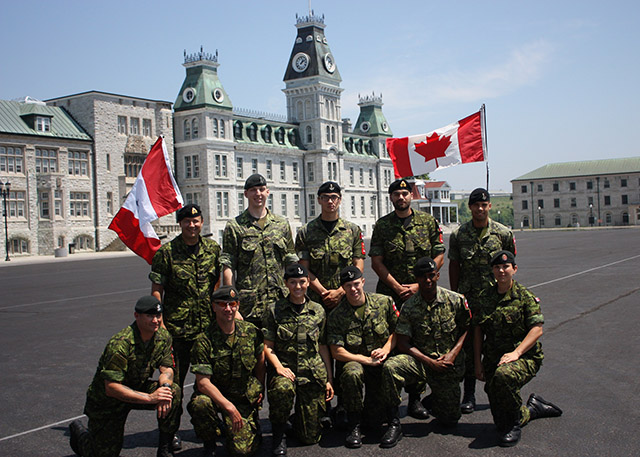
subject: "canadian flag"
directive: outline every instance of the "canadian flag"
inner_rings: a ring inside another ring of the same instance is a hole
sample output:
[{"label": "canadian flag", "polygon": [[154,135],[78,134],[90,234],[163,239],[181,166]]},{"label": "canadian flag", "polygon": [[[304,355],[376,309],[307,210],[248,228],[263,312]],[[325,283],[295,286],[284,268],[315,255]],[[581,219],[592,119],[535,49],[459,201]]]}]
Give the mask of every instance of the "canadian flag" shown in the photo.
[{"label": "canadian flag", "polygon": [[425,134],[399,138],[391,138],[386,141],[388,151],[393,163],[396,178],[416,176],[462,163],[480,162],[485,160],[484,115],[484,109],[457,122]]},{"label": "canadian flag", "polygon": [[151,224],[155,220],[177,210],[183,206],[183,198],[171,171],[170,161],[165,142],[163,137],[159,137],[151,149],[125,202],[113,219],[108,228],[116,232],[125,245],[150,264],[156,251],[160,248],[161,243]]}]

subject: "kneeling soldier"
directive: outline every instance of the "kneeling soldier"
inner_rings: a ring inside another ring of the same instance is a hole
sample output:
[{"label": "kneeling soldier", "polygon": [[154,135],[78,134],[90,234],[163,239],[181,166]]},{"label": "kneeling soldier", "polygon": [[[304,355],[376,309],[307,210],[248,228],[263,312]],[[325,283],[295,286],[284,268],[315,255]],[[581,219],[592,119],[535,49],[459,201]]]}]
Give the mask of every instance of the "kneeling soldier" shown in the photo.
[{"label": "kneeling soldier", "polygon": [[[154,296],[144,296],[137,301],[134,312],[135,322],[112,337],[106,347],[100,359],[96,373],[88,390],[84,411],[88,418],[88,431],[78,419],[70,424],[70,443],[73,451],[78,455],[93,457],[118,457],[122,448],[126,418],[131,409],[156,409],[160,434],[157,456],[162,457],[171,456],[170,443],[179,426],[180,412],[180,387],[172,381],[174,376],[171,337],[167,330],[161,327],[162,317],[162,305]],[[148,380],[157,368],[160,374],[157,382]]]}]

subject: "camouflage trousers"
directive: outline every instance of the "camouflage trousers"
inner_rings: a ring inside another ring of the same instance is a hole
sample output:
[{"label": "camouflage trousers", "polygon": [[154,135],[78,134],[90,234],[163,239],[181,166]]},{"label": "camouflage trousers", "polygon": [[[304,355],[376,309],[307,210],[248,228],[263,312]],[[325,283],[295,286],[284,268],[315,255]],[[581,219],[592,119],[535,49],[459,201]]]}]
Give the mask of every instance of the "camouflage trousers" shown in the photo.
[{"label": "camouflage trousers", "polygon": [[[78,445],[83,456],[98,457],[119,457],[123,443],[126,419],[131,410],[153,410],[155,415],[155,405],[141,405],[122,402],[118,409],[100,409],[99,405],[87,404],[85,408],[85,413],[88,417],[88,432],[80,436]],[[157,419],[160,432],[173,435],[178,431],[180,422],[181,406],[176,400],[180,395],[180,387],[174,383],[171,387],[174,393],[174,400],[167,416],[162,419]],[[150,393],[154,392],[158,387],[158,383],[149,381],[140,391]]]},{"label": "camouflage trousers", "polygon": [[347,412],[353,414],[362,414],[365,423],[372,426],[381,425],[386,418],[385,411],[385,406],[383,402],[382,379],[382,366],[365,366],[355,361],[351,361],[343,364],[339,362],[337,364],[341,365],[339,379],[341,387],[342,404]]},{"label": "camouflage trousers", "polygon": [[230,454],[236,456],[245,456],[254,454],[259,448],[261,443],[261,432],[257,405],[251,404],[244,398],[237,398],[226,396],[235,406],[243,418],[243,425],[239,432],[233,433],[231,418],[208,396],[198,392],[194,392],[187,406],[196,435],[204,441],[217,441],[221,434],[225,439],[225,447]]},{"label": "camouflage trousers", "polygon": [[293,430],[298,440],[304,444],[313,444],[320,441],[322,429],[320,422],[320,418],[325,415],[325,395],[326,387],[316,382],[308,382],[304,384],[299,384],[277,374],[271,378],[268,386],[269,418],[273,425],[285,425],[289,417],[290,412],[294,405],[295,397],[295,408],[293,420]]},{"label": "camouflage trousers", "polygon": [[[390,407],[399,405],[402,401],[401,392],[403,386],[425,382],[429,385],[432,392],[432,412],[435,417],[443,421],[451,423],[457,422],[461,416],[460,405],[460,397],[461,391],[459,382],[464,370],[464,358],[458,363],[458,359],[453,368],[445,372],[438,372],[431,370],[411,356],[406,354],[401,354],[390,358],[383,365],[382,385],[385,396],[385,404]],[[462,357],[461,353],[458,358]]]},{"label": "camouflage trousers", "polygon": [[[194,344],[194,340],[177,339],[173,339],[173,351],[175,367],[174,369],[175,377],[174,381],[183,389],[185,379],[188,373],[191,359],[191,350]],[[180,416],[182,413],[182,406],[183,396],[181,395],[179,399],[180,409]]]},{"label": "camouflage trousers", "polygon": [[530,412],[522,403],[520,389],[535,376],[541,364],[531,359],[524,358],[519,360],[498,366],[485,367],[485,391],[488,396],[495,425],[500,429],[506,429],[518,424],[523,427],[530,420]]}]

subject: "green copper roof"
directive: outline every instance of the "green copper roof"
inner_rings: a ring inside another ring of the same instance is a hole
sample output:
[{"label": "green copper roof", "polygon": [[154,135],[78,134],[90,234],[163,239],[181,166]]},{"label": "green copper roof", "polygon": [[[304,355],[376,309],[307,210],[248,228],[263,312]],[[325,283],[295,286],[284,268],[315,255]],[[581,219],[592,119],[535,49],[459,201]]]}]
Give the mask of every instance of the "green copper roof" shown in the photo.
[{"label": "green copper roof", "polygon": [[640,157],[631,157],[629,158],[607,159],[572,162],[556,163],[548,164],[519,177],[513,179],[512,181],[520,181],[542,179],[585,176],[593,176],[609,174],[614,174],[635,173],[640,172]]},{"label": "green copper roof", "polygon": [[374,94],[359,98],[360,113],[354,127],[354,133],[372,136],[381,136],[392,137],[392,132],[382,111],[382,95],[378,96]]},{"label": "green copper roof", "polygon": [[204,53],[201,48],[199,53],[188,55],[185,52],[185,61],[184,65],[187,70],[186,77],[174,104],[174,110],[177,111],[207,107],[211,107],[232,110],[232,103],[217,75],[217,68],[219,65],[217,61],[217,52],[215,55]]},{"label": "green copper roof", "polygon": [[[75,139],[91,141],[91,138],[71,116],[67,111],[60,107],[44,105],[39,102],[34,103],[30,102],[6,101],[0,100],[0,132],[9,134],[28,135],[55,138]],[[46,132],[40,131],[36,129],[36,117],[40,116],[50,118],[50,131]]]}]

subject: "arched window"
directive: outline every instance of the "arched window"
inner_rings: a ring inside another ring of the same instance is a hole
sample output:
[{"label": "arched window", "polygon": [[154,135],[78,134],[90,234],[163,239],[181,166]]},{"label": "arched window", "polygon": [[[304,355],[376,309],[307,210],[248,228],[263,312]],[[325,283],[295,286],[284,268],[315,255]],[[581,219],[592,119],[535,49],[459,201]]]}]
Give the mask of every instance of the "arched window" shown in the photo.
[{"label": "arched window", "polygon": [[296,104],[296,116],[298,121],[304,120],[303,102],[299,100]]},{"label": "arched window", "polygon": [[86,235],[79,235],[74,239],[75,249],[78,250],[93,250],[93,240],[90,236]]},{"label": "arched window", "polygon": [[372,146],[371,141],[366,141],[365,144],[365,150],[367,154],[371,154],[372,150]]},{"label": "arched window", "polygon": [[326,140],[327,142],[331,142],[330,127],[328,126],[326,126]]},{"label": "arched window", "polygon": [[220,137],[221,138],[225,138],[225,123],[223,119],[220,119],[219,127]]},{"label": "arched window", "polygon": [[30,251],[30,244],[28,239],[18,237],[10,239],[10,250],[11,254],[28,254]]},{"label": "arched window", "polygon": [[335,127],[331,127],[331,141],[332,143],[336,143],[336,132]]},{"label": "arched window", "polygon": [[296,145],[297,143],[297,139],[296,130],[292,129],[288,132],[287,136],[288,140],[291,145]]},{"label": "arched window", "polygon": [[257,126],[254,122],[247,127],[247,133],[250,140],[251,141],[257,141]]},{"label": "arched window", "polygon": [[307,143],[312,143],[313,139],[312,132],[312,127],[310,126],[306,126],[305,132],[306,130],[306,135]]},{"label": "arched window", "polygon": [[284,144],[284,128],[282,127],[278,128],[275,133],[276,141],[280,144]]},{"label": "arched window", "polygon": [[243,125],[241,121],[236,121],[234,124],[234,138],[237,139],[242,139],[243,137]]},{"label": "arched window", "polygon": [[214,137],[218,137],[218,120],[217,118],[213,118],[212,121],[212,134]]},{"label": "arched window", "polygon": [[264,127],[261,132],[263,140],[268,143],[271,143],[272,141],[271,137],[272,135],[272,130],[271,126],[268,125]]},{"label": "arched window", "polygon": [[190,121],[189,119],[185,119],[184,122],[184,140],[189,140],[191,137]]},{"label": "arched window", "polygon": [[356,146],[356,150],[358,153],[362,153],[363,151],[362,144],[362,140],[357,140],[355,146]]},{"label": "arched window", "polygon": [[191,123],[192,131],[192,139],[197,139],[198,137],[199,124],[197,118],[193,118]]}]

